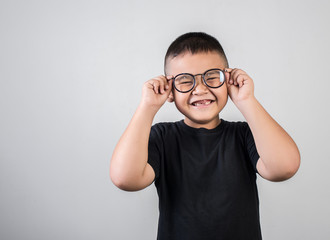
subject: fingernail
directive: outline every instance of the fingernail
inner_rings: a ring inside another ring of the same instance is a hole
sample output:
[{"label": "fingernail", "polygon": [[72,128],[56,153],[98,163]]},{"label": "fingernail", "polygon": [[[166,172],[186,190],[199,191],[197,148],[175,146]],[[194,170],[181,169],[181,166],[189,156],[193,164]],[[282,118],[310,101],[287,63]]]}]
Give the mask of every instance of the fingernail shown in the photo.
[{"label": "fingernail", "polygon": [[169,89],[169,85],[165,85],[165,89]]}]

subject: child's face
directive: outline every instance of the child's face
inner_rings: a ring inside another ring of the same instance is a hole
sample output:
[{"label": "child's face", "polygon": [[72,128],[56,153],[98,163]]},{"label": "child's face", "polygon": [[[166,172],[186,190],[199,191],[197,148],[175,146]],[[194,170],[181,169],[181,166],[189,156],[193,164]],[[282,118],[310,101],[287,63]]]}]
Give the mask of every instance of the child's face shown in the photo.
[{"label": "child's face", "polygon": [[[223,109],[227,102],[228,96],[226,83],[218,88],[208,88],[203,81],[201,75],[195,77],[196,81],[196,85],[190,92],[182,93],[174,89],[173,88],[172,96],[178,110],[185,116],[184,122],[188,125],[192,127],[198,128],[202,127],[210,129],[216,127],[219,123],[219,112]],[[217,68],[224,70],[226,66],[224,61],[220,55],[216,52],[201,53],[191,54],[189,51],[172,59],[167,59],[166,70],[167,77],[170,75],[175,76],[181,73],[201,74],[210,69]]]}]

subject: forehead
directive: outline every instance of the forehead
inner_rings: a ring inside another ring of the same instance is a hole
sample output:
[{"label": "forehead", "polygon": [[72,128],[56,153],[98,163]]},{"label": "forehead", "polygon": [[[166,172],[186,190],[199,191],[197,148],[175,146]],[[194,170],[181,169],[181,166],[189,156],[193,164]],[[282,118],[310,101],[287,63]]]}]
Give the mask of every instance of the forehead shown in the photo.
[{"label": "forehead", "polygon": [[217,68],[224,69],[226,65],[224,60],[222,56],[216,52],[204,52],[192,54],[190,52],[186,52],[173,58],[169,58],[166,63],[166,74],[175,76],[180,73],[188,73],[197,74],[202,73],[209,69],[213,68]]}]

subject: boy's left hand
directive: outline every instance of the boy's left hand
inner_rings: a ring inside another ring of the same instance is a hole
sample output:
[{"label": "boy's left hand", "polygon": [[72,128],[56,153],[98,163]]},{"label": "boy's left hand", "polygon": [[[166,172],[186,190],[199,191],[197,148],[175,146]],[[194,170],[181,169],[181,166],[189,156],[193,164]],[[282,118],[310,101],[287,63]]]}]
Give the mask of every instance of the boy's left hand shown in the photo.
[{"label": "boy's left hand", "polygon": [[244,101],[249,99],[254,98],[254,85],[253,81],[243,70],[234,68],[235,69],[227,68],[225,70],[225,75],[227,84],[228,94],[233,102],[236,104],[242,103]]}]

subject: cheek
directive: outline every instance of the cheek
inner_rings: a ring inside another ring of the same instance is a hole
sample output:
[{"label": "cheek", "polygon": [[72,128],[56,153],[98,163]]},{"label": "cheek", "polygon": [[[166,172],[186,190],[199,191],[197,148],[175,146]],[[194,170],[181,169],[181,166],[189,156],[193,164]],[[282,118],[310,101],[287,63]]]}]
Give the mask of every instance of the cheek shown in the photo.
[{"label": "cheek", "polygon": [[217,99],[221,100],[222,99],[226,99],[228,96],[227,86],[225,84],[223,85],[219,88],[212,91],[212,94],[217,97]]},{"label": "cheek", "polygon": [[188,112],[187,107],[184,106],[184,104],[176,99],[174,102],[176,107],[178,111],[184,115],[186,115]]},{"label": "cheek", "polygon": [[177,105],[177,103],[180,104],[185,101],[187,100],[187,95],[190,95],[189,94],[185,95],[187,94],[185,94],[180,93],[175,90],[173,92],[173,96],[176,103]]},{"label": "cheek", "polygon": [[178,110],[181,112],[185,109],[185,105],[186,106],[188,102],[189,94],[186,95],[182,94],[179,93],[175,91],[173,94],[174,100],[174,102]]},{"label": "cheek", "polygon": [[228,90],[228,86],[226,80],[224,83],[220,88],[224,88],[222,90],[226,92],[227,94]]},{"label": "cheek", "polygon": [[228,95],[228,89],[226,81],[220,88],[220,90],[221,90],[223,95]]},{"label": "cheek", "polygon": [[226,84],[222,86],[223,88],[223,94],[227,96],[228,96],[228,92],[227,85]]}]

